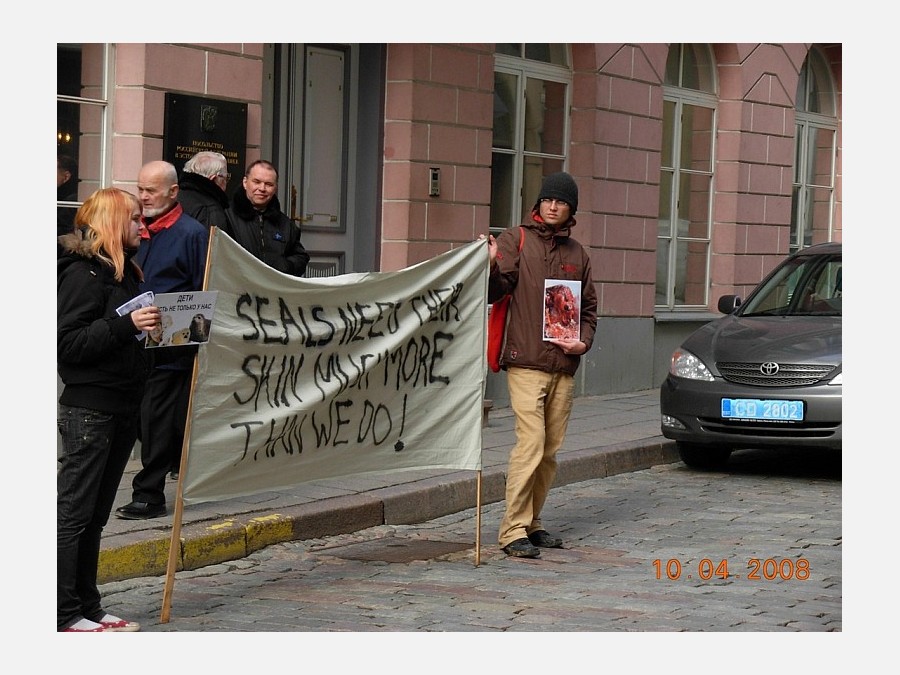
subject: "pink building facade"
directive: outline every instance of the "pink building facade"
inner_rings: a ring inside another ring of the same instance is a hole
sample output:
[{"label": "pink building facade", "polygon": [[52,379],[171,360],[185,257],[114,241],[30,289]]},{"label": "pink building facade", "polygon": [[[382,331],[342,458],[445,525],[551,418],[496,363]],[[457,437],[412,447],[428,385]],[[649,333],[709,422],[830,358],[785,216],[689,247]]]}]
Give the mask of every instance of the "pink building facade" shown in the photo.
[{"label": "pink building facade", "polygon": [[[597,342],[579,373],[579,396],[657,388],[664,378],[670,353],[689,332],[718,315],[714,308],[720,294],[745,294],[792,249],[821,241],[841,241],[841,44],[781,44],[570,44],[530,50],[528,45],[460,44],[307,45],[131,43],[69,46],[80,55],[80,90],[60,91],[59,106],[79,108],[77,128],[57,133],[78,135],[79,200],[103,184],[133,190],[140,165],[165,156],[167,92],[247,105],[244,163],[263,157],[280,167],[279,201],[299,219],[305,246],[333,272],[398,270],[517,222],[534,200],[538,174],[564,168],[581,187],[575,236],[591,250],[600,311]],[[502,374],[489,376],[488,397],[503,402]],[[537,145],[529,150],[529,127],[538,119]],[[239,185],[243,167],[233,166],[230,190]],[[520,95],[500,84],[521,82]],[[502,129],[512,120],[509,144]]]}]

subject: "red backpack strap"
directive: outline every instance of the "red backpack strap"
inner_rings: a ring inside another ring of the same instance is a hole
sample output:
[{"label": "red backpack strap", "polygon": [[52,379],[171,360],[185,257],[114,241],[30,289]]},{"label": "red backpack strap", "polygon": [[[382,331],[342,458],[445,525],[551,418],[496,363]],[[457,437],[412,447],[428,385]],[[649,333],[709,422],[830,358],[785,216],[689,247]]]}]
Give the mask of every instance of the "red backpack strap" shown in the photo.
[{"label": "red backpack strap", "polygon": [[[494,372],[499,372],[501,368],[500,363],[500,358],[504,344],[508,307],[511,300],[511,294],[506,294],[501,299],[494,303],[488,316],[487,357],[489,367]],[[520,240],[518,249],[521,254],[523,248],[525,235],[524,228],[520,226]]]}]

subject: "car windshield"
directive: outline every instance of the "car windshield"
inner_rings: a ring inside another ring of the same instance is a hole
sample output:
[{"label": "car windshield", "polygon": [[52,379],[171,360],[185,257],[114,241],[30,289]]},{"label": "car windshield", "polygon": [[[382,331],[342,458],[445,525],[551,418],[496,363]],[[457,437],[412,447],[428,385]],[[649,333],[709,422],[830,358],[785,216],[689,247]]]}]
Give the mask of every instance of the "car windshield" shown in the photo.
[{"label": "car windshield", "polygon": [[777,315],[790,316],[842,316],[842,261],[840,252],[828,255],[800,256],[784,263],[769,280],[748,298],[738,311],[741,316]]}]

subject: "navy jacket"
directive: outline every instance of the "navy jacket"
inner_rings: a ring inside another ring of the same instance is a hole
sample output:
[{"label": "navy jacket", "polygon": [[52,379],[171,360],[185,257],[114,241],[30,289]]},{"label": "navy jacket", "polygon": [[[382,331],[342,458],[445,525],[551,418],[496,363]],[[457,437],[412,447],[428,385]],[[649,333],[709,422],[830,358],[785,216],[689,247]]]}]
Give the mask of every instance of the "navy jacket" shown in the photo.
[{"label": "navy jacket", "polygon": [[[184,213],[169,227],[150,234],[150,238],[142,240],[135,259],[145,275],[140,292],[151,291],[155,294],[197,291],[203,290],[203,284],[209,240],[209,230],[194,218]],[[196,344],[179,347],[168,347],[154,351],[154,363],[157,367],[184,370],[193,368],[192,356],[197,352]]]}]

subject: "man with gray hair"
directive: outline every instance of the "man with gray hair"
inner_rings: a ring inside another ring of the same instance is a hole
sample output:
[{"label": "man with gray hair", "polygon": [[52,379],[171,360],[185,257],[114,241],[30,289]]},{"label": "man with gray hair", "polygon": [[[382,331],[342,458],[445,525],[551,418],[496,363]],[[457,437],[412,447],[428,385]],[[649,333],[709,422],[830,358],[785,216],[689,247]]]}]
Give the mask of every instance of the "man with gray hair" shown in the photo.
[{"label": "man with gray hair", "polygon": [[200,151],[193,156],[185,163],[179,183],[178,200],[185,212],[203,224],[208,228],[212,226],[222,228],[226,225],[225,211],[228,206],[228,200],[226,192],[227,184],[230,177],[225,156],[218,152]]},{"label": "man with gray hair", "polygon": [[[165,480],[168,472],[178,473],[189,404],[193,366],[197,351],[196,344],[150,350],[151,371],[147,380],[140,410],[141,470],[134,476],[132,502],[116,509],[116,517],[135,521],[166,516]],[[141,167],[137,180],[137,193],[142,209],[140,233],[141,241],[135,259],[144,274],[139,290],[160,293],[184,293],[202,290],[209,242],[209,229],[185,212],[179,201],[179,184],[175,166],[166,161],[150,161]]]}]

